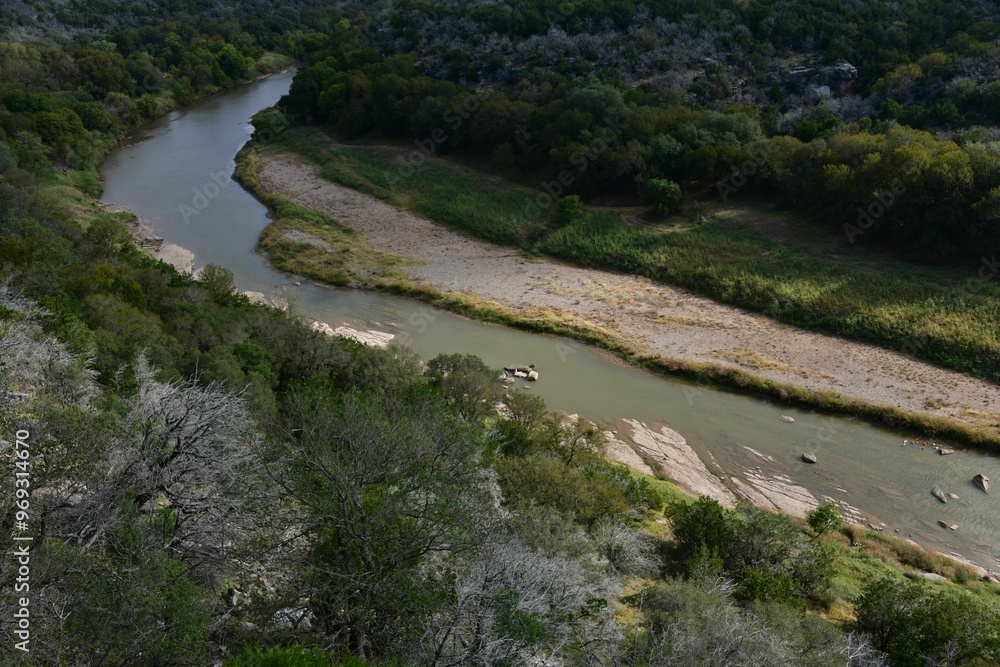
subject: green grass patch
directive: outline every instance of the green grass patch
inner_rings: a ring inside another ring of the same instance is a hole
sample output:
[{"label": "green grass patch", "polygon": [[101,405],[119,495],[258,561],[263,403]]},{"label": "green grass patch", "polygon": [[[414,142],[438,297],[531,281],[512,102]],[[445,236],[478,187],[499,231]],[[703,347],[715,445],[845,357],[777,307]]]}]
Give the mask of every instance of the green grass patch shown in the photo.
[{"label": "green grass patch", "polygon": [[375,286],[404,279],[405,273],[401,268],[407,263],[400,257],[375,250],[367,246],[364,237],[327,215],[298,205],[285,197],[265,194],[260,187],[258,176],[260,160],[253,148],[245,148],[238,156],[235,178],[268,205],[275,220],[265,228],[258,241],[257,247],[277,269],[315,279],[332,285],[345,286],[350,285]]},{"label": "green grass patch", "polygon": [[278,71],[285,69],[295,64],[296,60],[292,57],[285,54],[273,52],[265,52],[254,64],[253,70],[248,74],[249,78],[260,75]]}]

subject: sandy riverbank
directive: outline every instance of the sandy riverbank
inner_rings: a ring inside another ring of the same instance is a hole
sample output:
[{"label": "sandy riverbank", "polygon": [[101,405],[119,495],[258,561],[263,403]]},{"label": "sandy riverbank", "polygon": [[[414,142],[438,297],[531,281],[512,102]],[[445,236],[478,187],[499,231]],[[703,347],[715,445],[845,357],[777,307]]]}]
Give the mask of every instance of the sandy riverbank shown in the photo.
[{"label": "sandy riverbank", "polygon": [[547,260],[527,261],[514,250],[473,239],[386,204],[374,198],[320,178],[312,165],[296,157],[265,154],[259,176],[261,186],[270,193],[287,195],[304,206],[327,213],[365,235],[371,247],[415,260],[407,270],[412,279],[445,292],[475,295],[522,312],[546,309],[556,314],[569,313],[607,331],[637,353],[738,366],[765,378],[814,390],[831,390],[853,399],[955,420],[980,429],[1000,421],[1000,387],[877,347],[792,327],[685,291],[637,277],[568,266]]},{"label": "sandy riverbank", "polygon": [[138,215],[126,208],[116,204],[104,204],[105,210],[112,213],[127,212],[132,214],[134,218],[126,224],[127,229],[140,246],[153,257],[169,264],[182,273],[193,274],[196,257],[194,253],[187,249],[177,245],[154,240],[159,238],[155,229],[150,226]]}]

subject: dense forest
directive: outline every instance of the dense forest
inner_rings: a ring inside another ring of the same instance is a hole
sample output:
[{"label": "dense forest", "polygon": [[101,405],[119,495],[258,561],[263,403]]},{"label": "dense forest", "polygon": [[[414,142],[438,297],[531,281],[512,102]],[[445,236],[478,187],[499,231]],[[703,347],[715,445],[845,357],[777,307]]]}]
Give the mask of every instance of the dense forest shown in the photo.
[{"label": "dense forest", "polygon": [[[830,504],[797,521],[743,504],[731,509],[685,495],[668,481],[635,474],[603,457],[604,435],[593,423],[549,412],[541,399],[518,391],[505,395],[494,370],[473,356],[453,354],[424,361],[405,348],[376,349],[320,334],[290,311],[252,303],[236,292],[228,269],[209,265],[196,280],[144,255],[125,229],[129,216],[100,208],[96,166],[105,152],[146,119],[297,60],[307,61],[284,105],[286,112],[354,136],[424,137],[449,127],[441,148],[487,156],[515,169],[540,164],[541,174],[557,174],[605,129],[614,133],[579,192],[631,195],[648,185],[654,206],[679,194],[659,181],[676,178],[689,190],[761,151],[755,188],[791,193],[791,179],[825,189],[841,165],[842,194],[892,180],[908,157],[920,166],[904,183],[916,194],[932,174],[968,176],[967,204],[974,207],[994,163],[987,139],[959,144],[881,118],[865,129],[842,123],[815,136],[785,137],[749,107],[710,104],[630,85],[626,75],[577,78],[573,70],[527,74],[474,97],[468,62],[450,74],[435,70],[434,44],[417,45],[419,21],[492,26],[515,43],[550,34],[551,19],[581,35],[596,24],[611,33],[628,29],[638,10],[629,3],[581,4],[553,20],[562,5],[394,4],[387,20],[320,4],[234,3],[224,14],[206,2],[127,4],[115,14],[98,1],[56,4],[45,41],[0,41],[0,535],[0,652],[4,664],[97,666],[546,665],[660,666],[703,665],[983,665],[1000,663],[999,589],[944,558],[842,521]],[[927,4],[927,25],[903,40],[913,50],[937,44],[940,16],[964,25],[976,11]],[[20,562],[5,536],[32,538],[30,590],[18,588]],[[827,49],[790,17],[753,24]],[[996,228],[969,229],[952,213],[954,253]],[[925,249],[929,231],[895,225],[884,233]],[[17,617],[30,593],[30,652]],[[693,4],[680,17],[726,13]],[[611,179],[596,177],[608,164],[625,166]],[[562,224],[574,224],[573,206],[561,206]],[[645,9],[671,21],[673,7]]]},{"label": "dense forest", "polygon": [[[810,21],[811,28],[826,28],[826,43],[796,26],[795,16],[760,17],[704,7],[682,17],[645,6],[628,14],[624,3],[591,8],[573,3],[573,15],[554,15],[523,3],[504,21],[478,5],[459,3],[436,12],[418,12],[396,4],[381,24],[342,33],[300,74],[282,109],[331,126],[348,138],[373,134],[428,142],[436,129],[444,136],[431,142],[436,152],[460,151],[545,183],[565,172],[574,176],[566,191],[592,201],[611,195],[635,199],[649,183],[665,179],[679,183],[687,193],[727,196],[745,188],[784,205],[820,214],[854,241],[873,241],[926,258],[955,261],[999,246],[997,148],[990,126],[998,120],[998,89],[991,74],[997,51],[991,40],[1000,23],[974,22],[976,36],[957,31],[986,10],[941,3],[913,3],[913,16],[935,16],[934,24],[905,23],[896,39],[901,47],[868,53],[863,46],[886,41],[876,5],[854,22]],[[810,44],[816,65],[791,70],[779,66],[781,52],[800,53]],[[491,57],[506,67],[505,75],[479,80],[466,72],[492,72]],[[684,40],[717,38],[700,59]],[[741,53],[757,67],[724,61],[721,54]],[[606,43],[591,43],[594,24],[607,30]],[[720,24],[718,14],[740,24],[745,30]],[[633,53],[645,44],[652,54],[649,61]],[[684,57],[671,57],[666,48],[683,48]],[[803,13],[815,9],[811,3],[795,3]],[[477,29],[478,20],[493,30]]]}]

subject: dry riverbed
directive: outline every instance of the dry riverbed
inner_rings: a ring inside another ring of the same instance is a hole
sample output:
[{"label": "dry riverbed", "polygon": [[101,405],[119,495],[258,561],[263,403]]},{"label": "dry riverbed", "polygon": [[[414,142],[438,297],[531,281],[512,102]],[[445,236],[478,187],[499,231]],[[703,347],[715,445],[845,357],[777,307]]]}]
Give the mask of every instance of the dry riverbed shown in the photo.
[{"label": "dry riverbed", "polygon": [[266,193],[284,195],[305,207],[327,213],[366,237],[369,247],[409,259],[404,269],[413,281],[447,293],[470,295],[536,317],[540,310],[563,319],[573,319],[603,330],[638,354],[733,365],[762,377],[812,390],[831,390],[849,398],[949,419],[995,434],[1000,432],[1000,387],[881,348],[797,328],[672,287],[639,277],[568,266],[549,260],[525,260],[516,250],[476,240],[317,176],[315,166],[295,156],[264,153],[258,178]]}]

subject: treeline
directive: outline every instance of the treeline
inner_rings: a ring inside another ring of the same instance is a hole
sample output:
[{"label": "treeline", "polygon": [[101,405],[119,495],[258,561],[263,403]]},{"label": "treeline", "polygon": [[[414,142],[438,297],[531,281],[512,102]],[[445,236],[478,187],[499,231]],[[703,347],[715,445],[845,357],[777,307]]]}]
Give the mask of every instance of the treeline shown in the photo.
[{"label": "treeline", "polygon": [[[341,17],[336,10],[314,10],[305,21],[296,10],[293,25],[261,23],[259,18],[249,16],[222,24],[202,20],[197,26],[179,22],[123,29],[95,40],[57,45],[34,42],[0,42],[0,172],[15,168],[42,173],[51,165],[84,169],[126,131],[177,106],[190,104],[196,97],[292,63],[323,45]],[[97,184],[92,174],[88,186],[92,195]]]},{"label": "treeline", "polygon": [[[787,3],[695,2],[536,2],[450,3],[403,2],[365,8],[374,19],[365,36],[383,55],[413,54],[421,72],[470,85],[513,87],[536,81],[540,72],[573,78],[596,73],[600,79],[676,95],[684,94],[702,103],[718,106],[735,102],[760,107],[769,122],[786,126],[814,113],[834,121],[854,121],[890,102],[907,107],[899,117],[905,124],[959,127],[996,121],[996,37],[1000,26],[995,8],[985,3],[912,0],[902,3],[799,0]],[[844,62],[851,64],[847,76],[827,76],[822,68]]]},{"label": "treeline", "polygon": [[413,162],[452,151],[490,160],[495,166],[522,174],[559,193],[577,193],[589,200],[608,195],[634,199],[651,180],[667,179],[679,182],[691,194],[728,197],[752,191],[827,219],[834,233],[940,259],[956,260],[1000,246],[998,144],[973,131],[954,141],[874,117],[835,127],[816,136],[815,128],[799,133],[804,136],[768,135],[755,108],[735,106],[712,110],[590,78],[569,80],[553,75],[515,93],[477,92],[420,73],[409,56],[379,57],[349,32],[341,32],[311,66],[299,72],[280,108],[305,120],[327,124],[346,137],[378,135],[414,142]]},{"label": "treeline", "polygon": [[[208,0],[128,0],[112,2],[105,0],[75,0],[71,2],[43,4],[17,0],[11,0],[4,5],[5,21],[0,30],[11,33],[20,41],[43,38],[59,38],[70,35],[81,42],[116,31],[175,22],[196,27],[204,33],[207,27],[220,26],[226,31],[242,29],[255,36],[266,49],[274,48],[267,43],[282,35],[315,28],[325,22],[337,11],[324,2],[313,0],[296,0],[292,2],[276,2],[272,0],[237,0],[223,4]],[[0,38],[11,38],[8,34],[0,33]]]}]

